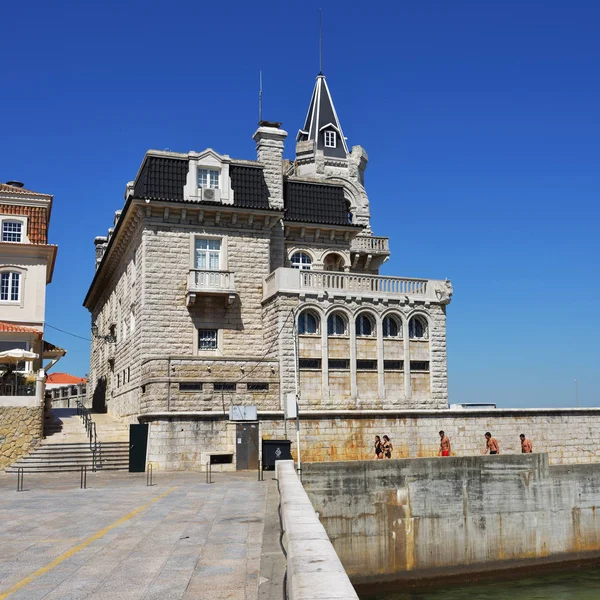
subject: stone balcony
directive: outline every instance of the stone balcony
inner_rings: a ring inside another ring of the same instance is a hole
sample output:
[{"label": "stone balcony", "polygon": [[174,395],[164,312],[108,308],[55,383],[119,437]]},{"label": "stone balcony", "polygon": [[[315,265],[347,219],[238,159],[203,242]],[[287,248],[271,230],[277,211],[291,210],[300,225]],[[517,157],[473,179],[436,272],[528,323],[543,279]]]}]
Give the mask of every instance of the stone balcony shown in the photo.
[{"label": "stone balcony", "polygon": [[352,267],[355,269],[359,268],[366,271],[370,270],[377,271],[380,267],[388,258],[390,254],[389,245],[389,239],[386,237],[359,235],[351,241],[350,251],[352,256]]},{"label": "stone balcony", "polygon": [[233,303],[236,293],[234,273],[229,271],[222,271],[191,269],[188,274],[188,278],[186,294],[186,303],[188,307],[193,304],[198,296],[223,296],[229,304]]},{"label": "stone balcony", "polygon": [[278,268],[267,277],[263,285],[263,302],[279,293],[295,294],[300,296],[339,297],[350,299],[367,299],[386,302],[392,299],[402,303],[420,302],[427,303],[449,304],[452,293],[451,281],[391,277],[352,273],[324,271],[305,271],[289,268]]}]

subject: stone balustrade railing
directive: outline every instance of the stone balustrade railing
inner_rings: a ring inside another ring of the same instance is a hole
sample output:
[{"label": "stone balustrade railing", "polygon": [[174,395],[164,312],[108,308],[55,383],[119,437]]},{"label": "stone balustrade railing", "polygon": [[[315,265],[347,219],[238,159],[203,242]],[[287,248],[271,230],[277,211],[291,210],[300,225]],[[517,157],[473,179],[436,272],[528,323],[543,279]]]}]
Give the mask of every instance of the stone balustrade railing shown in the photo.
[{"label": "stone balustrade railing", "polygon": [[189,271],[187,289],[187,301],[188,305],[193,303],[197,295],[219,295],[228,296],[230,302],[233,301],[236,291],[235,284],[234,273],[229,271],[219,271],[200,269],[193,269]]},{"label": "stone balustrade railing", "polygon": [[348,296],[355,297],[386,298],[403,298],[423,300],[427,302],[449,303],[452,292],[452,287],[449,281],[392,277],[379,276],[354,273],[323,271],[304,271],[287,268],[279,268],[269,275],[265,280],[263,287],[263,301],[280,292],[302,294],[310,293]]},{"label": "stone balustrade railing", "polygon": [[358,236],[351,241],[351,252],[358,253],[389,254],[389,238],[385,237],[369,236]]}]

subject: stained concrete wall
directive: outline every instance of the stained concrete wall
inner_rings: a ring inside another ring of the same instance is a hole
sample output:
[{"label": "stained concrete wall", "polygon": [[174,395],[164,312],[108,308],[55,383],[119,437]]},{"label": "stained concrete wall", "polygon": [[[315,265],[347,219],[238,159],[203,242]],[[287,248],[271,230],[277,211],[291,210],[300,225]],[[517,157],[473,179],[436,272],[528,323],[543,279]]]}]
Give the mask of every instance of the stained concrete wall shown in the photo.
[{"label": "stained concrete wall", "polygon": [[304,486],[340,558],[352,580],[356,583],[496,568],[537,559],[561,560],[578,554],[600,553],[600,516],[596,519],[596,509],[600,504],[600,468],[589,465],[549,467],[547,454],[491,456],[305,464],[303,470]]}]

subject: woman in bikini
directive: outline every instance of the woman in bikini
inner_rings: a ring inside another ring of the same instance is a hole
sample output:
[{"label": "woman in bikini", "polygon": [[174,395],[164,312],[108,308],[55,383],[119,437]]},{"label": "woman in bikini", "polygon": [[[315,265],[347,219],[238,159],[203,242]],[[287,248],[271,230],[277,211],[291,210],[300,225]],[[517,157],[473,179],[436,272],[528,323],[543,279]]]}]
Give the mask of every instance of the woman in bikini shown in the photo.
[{"label": "woman in bikini", "polygon": [[386,459],[391,459],[391,455],[393,450],[393,446],[391,442],[389,437],[385,434],[383,437],[383,452]]},{"label": "woman in bikini", "polygon": [[383,450],[382,443],[380,437],[381,436],[376,435],[375,438],[375,455],[377,459],[383,459]]}]

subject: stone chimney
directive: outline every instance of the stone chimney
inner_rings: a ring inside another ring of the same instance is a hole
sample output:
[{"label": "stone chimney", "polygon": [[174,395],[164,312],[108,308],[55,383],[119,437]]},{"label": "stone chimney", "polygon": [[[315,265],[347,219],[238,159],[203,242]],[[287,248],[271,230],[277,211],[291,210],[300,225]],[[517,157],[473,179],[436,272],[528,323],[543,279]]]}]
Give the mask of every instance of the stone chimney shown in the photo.
[{"label": "stone chimney", "polygon": [[98,236],[94,239],[95,251],[95,269],[97,270],[103,257],[107,247],[108,241],[107,237],[103,236]]},{"label": "stone chimney", "polygon": [[257,160],[264,164],[264,171],[265,181],[269,191],[269,203],[272,208],[283,210],[284,205],[283,198],[283,164],[282,160],[284,147],[284,141],[288,134],[281,127],[281,123],[264,121],[259,121],[259,127],[252,138],[256,141],[257,156]]}]

